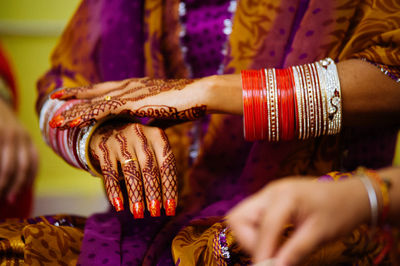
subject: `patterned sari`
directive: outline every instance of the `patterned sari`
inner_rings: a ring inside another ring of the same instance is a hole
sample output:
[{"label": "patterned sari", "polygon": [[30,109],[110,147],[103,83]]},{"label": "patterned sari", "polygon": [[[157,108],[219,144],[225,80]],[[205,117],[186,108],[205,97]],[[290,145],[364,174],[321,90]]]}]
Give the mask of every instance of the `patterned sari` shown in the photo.
[{"label": "patterned sari", "polygon": [[[211,73],[238,73],[241,69],[279,68],[311,62],[327,57],[340,61],[352,58],[364,59],[386,69],[395,77],[399,77],[400,55],[400,4],[394,0],[257,0],[239,0],[236,4],[236,11],[231,13],[231,1],[222,0],[184,1],[186,10],[182,11],[182,4],[176,0],[127,0],[101,1],[87,0],[82,3],[66,29],[52,56],[52,68],[38,82],[38,111],[45,96],[58,87],[80,86],[103,81],[145,76],[163,78],[199,77]],[[360,164],[374,169],[392,164],[397,128],[345,129],[340,136],[276,143],[261,141],[250,143],[244,141],[241,116],[214,115],[208,119],[168,129],[167,133],[179,163],[179,204],[176,216],[134,220],[129,211],[117,214],[111,210],[106,213],[93,215],[86,220],[79,257],[72,254],[64,257],[66,263],[73,263],[77,260],[80,265],[218,265],[250,263],[223,223],[223,215],[240,200],[256,191],[275,178],[296,174],[319,176],[333,170],[353,169]],[[390,260],[390,252],[381,253],[386,242],[369,241],[362,232],[367,232],[364,226],[348,238],[313,255],[307,263],[313,265],[370,264],[377,255],[384,254],[382,261]],[[229,247],[231,258],[224,257],[222,247]],[[193,163],[188,159],[194,147],[197,154]],[[282,238],[290,237],[290,227]],[[232,13],[232,28],[226,27],[230,22]],[[199,138],[193,137],[200,130]],[[77,236],[82,232],[76,229]],[[182,37],[183,27],[186,35]]]}]

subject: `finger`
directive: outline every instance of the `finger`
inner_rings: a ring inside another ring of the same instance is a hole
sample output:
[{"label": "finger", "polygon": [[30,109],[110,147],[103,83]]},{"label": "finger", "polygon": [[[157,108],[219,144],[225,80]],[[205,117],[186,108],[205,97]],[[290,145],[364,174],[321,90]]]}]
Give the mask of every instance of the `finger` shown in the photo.
[{"label": "finger", "polygon": [[280,240],[285,227],[290,222],[291,212],[291,207],[290,203],[280,203],[268,204],[268,202],[263,202],[267,205],[261,219],[259,227],[259,231],[257,244],[254,248],[254,258],[255,262],[259,262],[273,257],[278,249],[279,241]]},{"label": "finger", "polygon": [[113,113],[117,113],[121,106],[125,106],[125,102],[118,99],[110,99],[106,98],[101,100],[90,102],[83,103],[74,105],[70,109],[65,111],[61,113],[62,121],[57,127],[63,128],[68,127],[73,128],[92,121],[98,121]]},{"label": "finger", "polygon": [[28,138],[25,136],[21,136],[16,138],[16,161],[15,170],[16,172],[14,180],[11,185],[8,193],[7,198],[10,203],[14,203],[17,195],[21,189],[23,185],[25,185],[28,178],[29,166],[29,147]]},{"label": "finger", "polygon": [[6,187],[10,183],[13,173],[14,169],[15,155],[15,149],[13,149],[14,141],[13,137],[10,136],[10,134],[6,133],[3,136],[3,144],[1,153],[1,157],[2,159],[0,163],[0,196],[5,195],[5,191]]},{"label": "finger", "polygon": [[257,244],[258,236],[259,232],[258,231],[261,208],[260,209],[257,199],[259,198],[254,196],[248,198],[244,200],[236,206],[228,213],[227,217],[227,221],[235,236],[243,247],[243,248],[249,252],[254,251],[254,249]]},{"label": "finger", "polygon": [[99,147],[102,152],[102,156],[99,156],[99,159],[104,182],[107,195],[110,201],[115,208],[117,212],[124,210],[123,198],[122,193],[119,186],[118,173],[118,168],[116,159],[113,155],[110,149],[111,145],[107,142],[108,136],[102,138],[100,142]]},{"label": "finger", "polygon": [[151,216],[156,217],[160,216],[161,191],[160,182],[160,176],[157,161],[153,150],[145,135],[141,124],[134,124],[133,129],[136,139],[138,143],[135,147],[135,151],[138,156],[139,164],[141,169],[143,180],[145,194],[147,206]]},{"label": "finger", "polygon": [[167,137],[163,130],[156,128],[150,128],[154,133],[154,137],[151,138],[156,158],[159,163],[161,182],[163,205],[167,216],[174,216],[178,198],[177,177],[176,161]]},{"label": "finger", "polygon": [[322,243],[322,235],[319,229],[321,225],[308,221],[300,226],[295,232],[291,238],[283,245],[281,249],[277,255],[276,260],[277,265],[296,265],[300,263],[305,257],[311,253]]},{"label": "finger", "polygon": [[57,91],[50,95],[52,99],[61,99],[63,100],[76,98],[79,99],[91,99],[111,93],[123,89],[133,82],[138,79],[126,79],[128,80],[116,81],[111,81],[95,84],[85,86],[70,88],[65,88]]},{"label": "finger", "polygon": [[[64,128],[73,120],[77,117],[79,117],[83,114],[87,112],[90,106],[90,102],[81,100],[70,100],[66,102],[62,102],[62,104],[58,107],[48,124],[52,128]],[[76,123],[76,125],[80,124],[81,123]],[[67,112],[66,114],[64,113]]]},{"label": "finger", "polygon": [[130,210],[133,215],[135,219],[144,218],[144,208],[143,185],[138,161],[136,155],[133,150],[129,147],[127,138],[120,131],[115,137],[120,145],[119,156],[122,169],[128,193]]}]

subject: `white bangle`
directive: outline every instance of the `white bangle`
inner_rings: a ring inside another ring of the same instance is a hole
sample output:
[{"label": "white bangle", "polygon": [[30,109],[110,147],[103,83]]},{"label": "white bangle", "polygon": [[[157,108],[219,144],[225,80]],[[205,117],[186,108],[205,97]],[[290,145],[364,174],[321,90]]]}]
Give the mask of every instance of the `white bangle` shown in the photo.
[{"label": "white bangle", "polygon": [[367,176],[364,175],[360,177],[360,179],[363,183],[367,191],[371,209],[371,225],[373,228],[377,226],[378,222],[378,201],[375,189],[374,188],[371,181]]}]

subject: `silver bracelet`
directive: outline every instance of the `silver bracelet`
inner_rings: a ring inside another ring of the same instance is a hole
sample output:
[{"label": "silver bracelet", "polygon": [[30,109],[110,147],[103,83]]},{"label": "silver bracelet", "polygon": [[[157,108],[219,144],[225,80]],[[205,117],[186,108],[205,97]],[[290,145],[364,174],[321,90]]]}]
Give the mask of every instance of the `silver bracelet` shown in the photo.
[{"label": "silver bracelet", "polygon": [[327,101],[328,121],[328,128],[327,135],[333,135],[339,133],[341,129],[342,115],[341,90],[340,83],[336,66],[334,62],[331,58],[327,58],[317,62],[322,66],[319,70],[323,73],[324,77],[325,86],[325,92],[327,96],[326,101]]},{"label": "silver bracelet", "polygon": [[90,137],[95,126],[95,123],[94,123],[86,127],[82,128],[81,127],[77,140],[77,145],[76,145],[78,157],[81,164],[84,165],[86,171],[87,171],[94,176],[98,176],[97,173],[92,173],[94,172],[90,170],[89,163],[87,160],[87,154],[88,141],[90,141]]},{"label": "silver bracelet", "polygon": [[367,191],[371,209],[371,225],[373,228],[377,226],[378,222],[378,201],[375,189],[374,188],[371,181],[367,176],[363,175],[364,176],[360,176],[360,179],[363,183]]}]

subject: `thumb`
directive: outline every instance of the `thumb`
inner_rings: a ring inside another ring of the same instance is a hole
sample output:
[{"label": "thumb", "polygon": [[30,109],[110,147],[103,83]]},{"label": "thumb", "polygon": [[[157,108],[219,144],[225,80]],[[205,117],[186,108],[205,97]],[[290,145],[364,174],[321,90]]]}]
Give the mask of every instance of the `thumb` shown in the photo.
[{"label": "thumb", "polygon": [[320,245],[323,241],[323,235],[319,229],[321,225],[311,220],[308,220],[303,223],[294,233],[292,237],[288,239],[286,243],[282,246],[277,255],[276,260],[276,265],[296,265],[300,263]]}]

